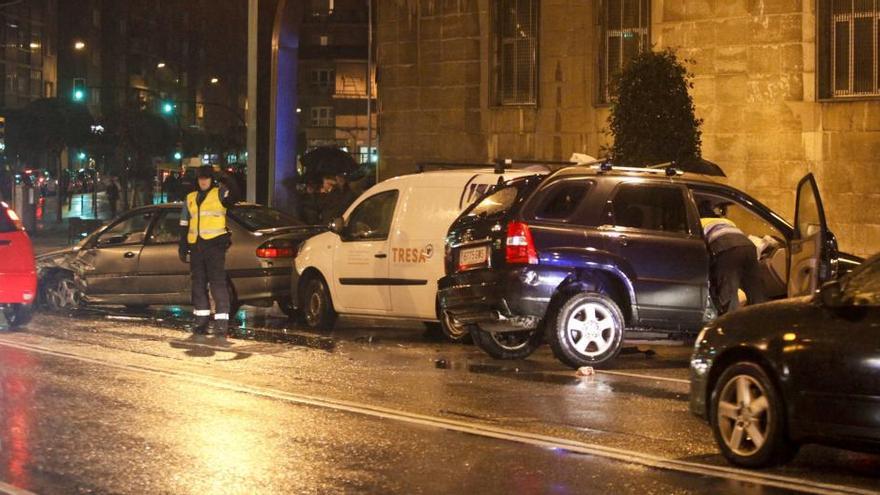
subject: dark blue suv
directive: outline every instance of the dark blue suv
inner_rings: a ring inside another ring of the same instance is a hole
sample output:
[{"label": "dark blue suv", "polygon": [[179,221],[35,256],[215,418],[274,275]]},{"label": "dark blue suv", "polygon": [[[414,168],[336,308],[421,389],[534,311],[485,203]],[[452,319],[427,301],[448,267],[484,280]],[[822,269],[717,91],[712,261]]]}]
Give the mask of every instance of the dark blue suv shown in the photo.
[{"label": "dark blue suv", "polygon": [[462,213],[448,231],[446,254],[446,276],[439,282],[441,310],[452,323],[468,327],[476,344],[493,358],[518,359],[530,355],[546,338],[557,358],[571,367],[604,365],[618,356],[626,331],[648,331],[669,334],[694,334],[716,315],[709,279],[710,259],[700,222],[697,205],[704,200],[721,209],[755,242],[762,268],[763,283],[768,297],[779,298],[809,293],[838,272],[848,272],[860,258],[837,254],[835,238],[826,229],[824,214],[814,179],[809,174],[799,184],[796,227],[748,195],[706,176],[682,173],[674,169],[630,169],[603,165],[566,167],[548,176],[519,179],[499,187]]}]

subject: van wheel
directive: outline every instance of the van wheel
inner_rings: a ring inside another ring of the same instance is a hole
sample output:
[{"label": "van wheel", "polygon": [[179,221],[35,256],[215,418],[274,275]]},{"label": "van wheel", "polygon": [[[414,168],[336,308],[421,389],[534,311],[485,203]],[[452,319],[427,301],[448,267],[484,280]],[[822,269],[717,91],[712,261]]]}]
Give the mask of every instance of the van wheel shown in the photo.
[{"label": "van wheel", "polygon": [[474,342],[479,348],[492,357],[498,359],[511,360],[524,359],[533,353],[542,344],[542,336],[540,331],[534,330],[511,332],[493,332],[485,331],[474,324],[469,332]]},{"label": "van wheel", "polygon": [[317,277],[312,277],[305,284],[302,294],[301,308],[303,308],[305,324],[309,327],[315,329],[327,330],[332,329],[336,322],[337,315],[333,308],[331,297],[328,289],[324,281]]},{"label": "van wheel", "polygon": [[622,346],[625,325],[625,321],[617,304],[609,297],[601,293],[588,292],[575,294],[559,307],[548,323],[547,330],[547,338],[555,356],[566,365],[575,368],[583,366],[602,367],[611,362],[618,354]]},{"label": "van wheel", "polygon": [[473,342],[470,334],[473,325],[456,325],[449,316],[444,315],[439,322],[425,322],[426,331],[424,335],[431,340],[444,341],[455,343],[469,344]]}]

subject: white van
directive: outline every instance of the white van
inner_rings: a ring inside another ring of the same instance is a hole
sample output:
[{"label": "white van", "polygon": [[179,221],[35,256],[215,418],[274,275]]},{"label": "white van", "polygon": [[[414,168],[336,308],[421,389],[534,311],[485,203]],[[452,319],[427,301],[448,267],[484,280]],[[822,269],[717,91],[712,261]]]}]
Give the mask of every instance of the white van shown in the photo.
[{"label": "white van", "polygon": [[458,169],[427,172],[393,178],[377,184],[365,192],[349,207],[340,221],[335,221],[330,231],[310,238],[301,246],[294,263],[291,292],[292,303],[302,312],[305,323],[312,328],[333,328],[337,314],[424,320],[432,333],[444,332],[453,341],[466,337],[466,331],[438,321],[437,282],[444,274],[445,237],[450,226],[462,210],[499,182],[520,177],[542,175],[542,171],[476,169],[464,170]]}]

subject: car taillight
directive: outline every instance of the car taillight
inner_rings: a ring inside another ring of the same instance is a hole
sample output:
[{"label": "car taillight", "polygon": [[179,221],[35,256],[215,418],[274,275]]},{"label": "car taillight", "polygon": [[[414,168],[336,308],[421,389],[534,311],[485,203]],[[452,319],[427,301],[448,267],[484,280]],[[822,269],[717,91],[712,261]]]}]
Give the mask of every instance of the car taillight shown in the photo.
[{"label": "car taillight", "polygon": [[13,209],[12,209],[4,202],[0,202],[0,206],[4,209],[8,218],[13,224],[17,230],[24,230],[23,224],[20,218]]},{"label": "car taillight", "polygon": [[292,258],[296,256],[296,247],[292,242],[284,240],[276,240],[272,241],[268,241],[256,249],[256,256],[262,258]]},{"label": "car taillight", "polygon": [[538,257],[534,242],[528,225],[522,222],[514,222],[509,223],[507,228],[506,249],[506,262],[509,264],[538,264]]}]

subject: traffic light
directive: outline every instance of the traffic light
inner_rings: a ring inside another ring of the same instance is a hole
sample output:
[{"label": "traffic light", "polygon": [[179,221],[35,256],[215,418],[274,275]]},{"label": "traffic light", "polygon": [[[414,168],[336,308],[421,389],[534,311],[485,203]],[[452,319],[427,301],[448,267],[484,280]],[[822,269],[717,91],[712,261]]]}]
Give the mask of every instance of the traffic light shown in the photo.
[{"label": "traffic light", "polygon": [[74,78],[73,83],[73,88],[72,95],[73,101],[78,102],[84,102],[86,98],[87,91],[85,79],[81,78]]},{"label": "traffic light", "polygon": [[84,152],[82,151],[78,153],[77,158],[81,161],[82,161],[86,160],[87,156],[88,155]]},{"label": "traffic light", "polygon": [[174,102],[166,101],[164,102],[163,102],[161,107],[162,111],[164,114],[169,115],[173,113],[175,108]]},{"label": "traffic light", "polygon": [[183,157],[183,156],[182,152],[178,151],[175,151],[173,156],[175,160],[176,160],[180,161]]}]

